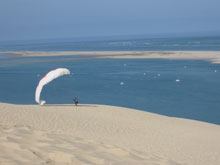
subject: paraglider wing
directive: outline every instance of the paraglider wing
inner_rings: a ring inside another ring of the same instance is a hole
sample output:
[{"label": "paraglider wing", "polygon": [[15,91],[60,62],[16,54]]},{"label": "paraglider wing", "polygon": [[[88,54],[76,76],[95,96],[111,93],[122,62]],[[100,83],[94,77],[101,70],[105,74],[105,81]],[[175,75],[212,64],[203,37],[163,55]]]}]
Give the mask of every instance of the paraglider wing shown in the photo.
[{"label": "paraglider wing", "polygon": [[49,83],[55,79],[61,76],[70,74],[70,71],[68,69],[64,68],[59,68],[55,69],[49,72],[45,75],[43,77],[39,82],[38,85],[36,89],[35,96],[35,100],[38,104],[42,105],[46,103],[46,101],[42,100],[40,100],[40,95],[44,85],[45,85]]}]

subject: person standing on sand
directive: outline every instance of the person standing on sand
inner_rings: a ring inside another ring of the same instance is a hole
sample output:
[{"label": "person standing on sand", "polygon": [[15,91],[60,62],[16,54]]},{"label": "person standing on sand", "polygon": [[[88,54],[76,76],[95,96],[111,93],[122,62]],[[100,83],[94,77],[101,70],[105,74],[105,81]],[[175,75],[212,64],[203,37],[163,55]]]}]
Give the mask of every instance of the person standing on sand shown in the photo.
[{"label": "person standing on sand", "polygon": [[75,104],[76,107],[78,103],[78,99],[75,97],[73,100]]}]

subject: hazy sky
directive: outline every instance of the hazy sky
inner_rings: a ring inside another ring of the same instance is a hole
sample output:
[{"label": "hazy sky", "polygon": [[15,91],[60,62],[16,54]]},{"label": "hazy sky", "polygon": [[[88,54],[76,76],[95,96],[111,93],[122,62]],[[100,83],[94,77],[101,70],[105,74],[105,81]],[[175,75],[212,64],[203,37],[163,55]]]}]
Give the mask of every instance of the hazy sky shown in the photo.
[{"label": "hazy sky", "polygon": [[67,38],[74,37],[97,36],[122,35],[149,34],[174,33],[178,33],[211,32],[220,32],[220,0],[0,0],[0,41],[9,40],[42,39],[43,38]]}]

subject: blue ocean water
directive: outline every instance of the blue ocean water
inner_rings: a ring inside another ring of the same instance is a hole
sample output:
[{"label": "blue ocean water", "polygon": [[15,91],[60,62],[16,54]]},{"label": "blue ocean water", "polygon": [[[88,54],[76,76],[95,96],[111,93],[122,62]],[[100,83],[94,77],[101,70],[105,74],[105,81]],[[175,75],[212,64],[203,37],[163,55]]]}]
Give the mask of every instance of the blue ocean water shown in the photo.
[{"label": "blue ocean water", "polygon": [[[206,61],[188,60],[170,60],[148,59],[85,59],[79,57],[72,58],[68,57],[55,57],[57,60],[51,61],[44,57],[33,58],[8,58],[0,59],[0,102],[4,102],[20,104],[36,104],[34,100],[35,90],[38,83],[42,76],[52,69],[59,67],[66,67],[71,71],[71,75],[60,77],[44,87],[41,98],[46,100],[48,104],[65,104],[73,103],[72,99],[77,96],[80,103],[91,104],[105,104],[133,108],[160,114],[203,121],[218,124],[220,124],[220,65],[211,63]],[[177,78],[181,81],[176,82]],[[119,84],[123,81],[124,85]]]},{"label": "blue ocean water", "polygon": [[[148,59],[89,59],[85,57],[78,56],[74,57],[67,56],[57,57],[43,57],[19,58],[15,56],[0,54],[0,102],[20,104],[35,104],[34,98],[36,86],[43,75],[54,68],[63,67],[70,69],[71,75],[62,77],[45,86],[42,92],[42,99],[46,100],[48,104],[62,104],[73,103],[72,99],[77,96],[80,103],[91,104],[103,104],[127,107],[165,115],[204,121],[220,125],[220,65],[211,63],[207,61],[193,60],[170,60]],[[9,51],[109,51],[118,50],[122,51],[129,50],[220,50],[220,37],[193,37],[189,38],[168,38],[113,40],[83,41],[62,41],[58,40],[53,42],[39,41],[4,43],[0,42],[0,52]]]}]

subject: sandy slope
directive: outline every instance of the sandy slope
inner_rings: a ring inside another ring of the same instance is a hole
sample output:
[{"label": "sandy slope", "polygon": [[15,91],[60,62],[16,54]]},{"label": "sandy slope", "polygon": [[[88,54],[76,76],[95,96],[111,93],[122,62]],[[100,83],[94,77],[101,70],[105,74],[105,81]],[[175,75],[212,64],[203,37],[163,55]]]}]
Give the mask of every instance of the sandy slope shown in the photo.
[{"label": "sandy slope", "polygon": [[31,105],[16,105],[0,103],[0,164],[33,164],[52,164],[56,163],[79,164],[171,164],[215,165],[220,164],[220,126],[191,120],[172,118],[141,111],[118,107],[99,105],[80,105],[77,108],[71,105],[49,105],[45,106]]},{"label": "sandy slope", "polygon": [[153,59],[151,58],[168,59],[172,59],[199,60],[208,60],[214,63],[220,63],[220,51],[60,51],[52,52],[54,51],[40,52],[26,51],[23,51],[19,52],[0,52],[0,56],[2,54],[7,54],[27,57],[40,56],[78,56],[94,58],[123,58],[130,59],[128,58],[144,59],[148,58]]}]

